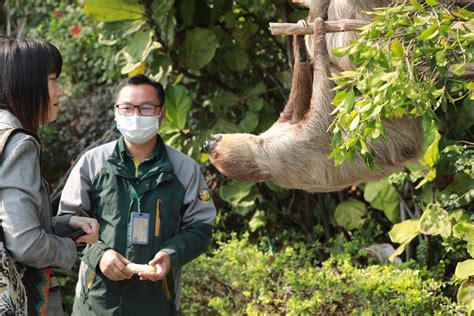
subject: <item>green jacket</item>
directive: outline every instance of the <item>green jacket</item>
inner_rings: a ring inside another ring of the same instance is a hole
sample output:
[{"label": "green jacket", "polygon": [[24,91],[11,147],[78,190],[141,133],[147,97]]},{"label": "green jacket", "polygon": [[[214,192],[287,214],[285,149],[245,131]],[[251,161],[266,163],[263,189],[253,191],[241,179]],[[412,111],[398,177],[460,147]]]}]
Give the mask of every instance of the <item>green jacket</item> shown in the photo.
[{"label": "green jacket", "polygon": [[[73,313],[78,315],[170,315],[179,310],[180,300],[180,267],[205,251],[211,237],[213,220],[217,214],[199,166],[194,160],[166,145],[158,136],[157,146],[153,157],[143,162],[136,168],[132,160],[125,149],[123,138],[95,148],[84,154],[73,169],[67,181],[62,194],[58,214],[67,221],[69,216],[76,214],[95,217],[100,224],[99,243],[85,247],[82,255]],[[101,273],[97,263],[106,249],[114,249],[133,262],[143,264],[152,259],[159,250],[164,250],[170,254],[172,269],[165,280],[156,282],[142,281],[136,276],[129,280],[121,281],[111,281]],[[131,212],[137,212],[137,201],[131,196],[131,185],[141,197],[141,212],[149,213],[148,245],[137,245],[129,242]]]}]

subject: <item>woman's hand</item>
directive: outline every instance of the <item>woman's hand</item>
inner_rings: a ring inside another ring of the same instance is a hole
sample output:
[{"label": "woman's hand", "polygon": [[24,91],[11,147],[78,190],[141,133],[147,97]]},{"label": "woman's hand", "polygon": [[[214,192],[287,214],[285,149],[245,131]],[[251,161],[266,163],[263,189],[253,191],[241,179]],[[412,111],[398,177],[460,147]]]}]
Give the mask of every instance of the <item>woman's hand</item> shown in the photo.
[{"label": "woman's hand", "polygon": [[96,219],[87,217],[75,216],[71,216],[69,223],[70,227],[74,229],[81,229],[86,233],[79,237],[74,240],[76,244],[86,243],[93,244],[97,242],[98,240],[99,225]]}]

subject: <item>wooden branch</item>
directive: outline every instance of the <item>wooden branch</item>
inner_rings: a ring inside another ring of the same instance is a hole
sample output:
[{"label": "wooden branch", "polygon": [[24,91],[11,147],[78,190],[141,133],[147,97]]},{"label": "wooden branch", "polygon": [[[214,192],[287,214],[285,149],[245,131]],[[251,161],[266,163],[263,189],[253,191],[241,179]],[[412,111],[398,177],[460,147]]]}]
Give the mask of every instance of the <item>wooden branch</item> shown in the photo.
[{"label": "wooden branch", "polygon": [[311,0],[293,0],[292,2],[303,7],[309,8],[311,3]]},{"label": "wooden branch", "polygon": [[[308,26],[306,27],[300,24],[292,23],[277,23],[269,22],[269,29],[272,35],[308,35],[313,34],[314,23],[308,23]],[[336,21],[329,21],[323,22],[327,33],[336,32],[355,31],[359,31],[360,28],[372,22],[362,20],[343,19]],[[474,27],[472,23],[458,21],[452,24],[451,29],[462,29],[465,27],[469,28],[470,30],[474,30]]]},{"label": "wooden branch", "polygon": [[[272,35],[309,35],[314,33],[314,23],[308,23],[307,27],[294,23],[272,23],[271,21],[269,28]],[[334,21],[324,22],[324,26],[327,33],[339,32],[352,31],[359,31],[360,28],[370,23],[370,22],[362,20],[344,19],[340,19],[342,20]]]},{"label": "wooden branch", "polygon": [[[310,8],[311,4],[311,0],[292,0],[292,3],[296,4],[302,7],[309,8]],[[474,5],[474,0],[449,0],[450,2],[454,2],[456,5],[461,6],[470,5]]]}]

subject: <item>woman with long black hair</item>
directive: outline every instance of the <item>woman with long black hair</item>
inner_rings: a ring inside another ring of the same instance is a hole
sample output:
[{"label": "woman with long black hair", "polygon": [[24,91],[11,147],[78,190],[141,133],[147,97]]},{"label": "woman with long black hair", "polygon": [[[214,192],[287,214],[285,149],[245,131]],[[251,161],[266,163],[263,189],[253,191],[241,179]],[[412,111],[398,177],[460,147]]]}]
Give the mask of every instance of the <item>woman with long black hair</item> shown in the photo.
[{"label": "woman with long black hair", "polygon": [[[0,37],[0,219],[4,234],[5,246],[15,260],[26,266],[27,277],[23,278],[27,292],[28,314],[63,315],[60,295],[57,289],[55,280],[51,273],[51,268],[71,269],[77,258],[77,243],[96,243],[98,236],[98,222],[94,219],[85,217],[71,216],[52,218],[52,214],[47,185],[41,175],[40,162],[41,144],[37,134],[40,125],[54,121],[57,116],[59,108],[59,99],[62,93],[56,81],[62,70],[62,55],[52,44],[39,40],[23,38],[17,39]],[[59,237],[56,233],[60,232],[66,225],[86,233],[78,238]]]}]

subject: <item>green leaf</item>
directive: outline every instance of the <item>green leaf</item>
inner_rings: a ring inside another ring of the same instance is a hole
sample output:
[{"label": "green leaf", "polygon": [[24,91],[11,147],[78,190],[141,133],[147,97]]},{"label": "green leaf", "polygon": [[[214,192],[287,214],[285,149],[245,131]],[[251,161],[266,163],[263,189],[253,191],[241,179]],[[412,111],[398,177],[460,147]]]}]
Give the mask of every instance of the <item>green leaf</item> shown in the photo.
[{"label": "green leaf", "polygon": [[351,111],[352,111],[353,108],[355,103],[355,93],[353,89],[348,89],[348,91],[346,96],[344,99],[344,108],[346,112],[347,113]]},{"label": "green leaf", "polygon": [[390,262],[393,262],[397,256],[398,257],[401,253],[402,254],[406,247],[417,235],[415,234],[416,235],[412,235],[409,239],[404,242],[391,254],[389,258],[388,258]]},{"label": "green leaf", "polygon": [[462,64],[455,64],[451,65],[449,69],[454,75],[458,76],[462,75],[465,71],[465,65],[464,63]]},{"label": "green leaf", "polygon": [[214,134],[219,133],[240,133],[241,131],[239,127],[232,123],[224,119],[218,119],[217,121],[212,128],[211,132]]},{"label": "green leaf", "polygon": [[360,115],[358,113],[354,118],[350,124],[349,129],[351,131],[355,130],[358,127],[360,119]]},{"label": "green leaf", "polygon": [[470,276],[474,276],[474,259],[469,259],[462,262],[459,262],[456,267],[455,273],[456,277],[463,280],[469,278]]},{"label": "green leaf", "polygon": [[138,3],[138,1],[128,0],[84,0],[84,14],[89,15],[94,19],[101,22],[123,21],[126,20],[135,20],[144,18],[145,11],[144,6]]},{"label": "green leaf", "polygon": [[464,306],[468,309],[467,310],[472,312],[474,309],[474,280],[465,280],[461,285],[459,289],[458,290],[457,297],[457,301],[459,305]]},{"label": "green leaf", "polygon": [[344,47],[339,47],[331,51],[331,54],[337,57],[343,57],[349,54],[349,52],[352,47],[353,46],[342,46]]},{"label": "green leaf", "polygon": [[[181,14],[181,18],[183,22],[183,27],[189,28],[193,25],[193,21],[195,12],[196,11],[195,7],[196,5],[195,0],[189,0],[187,1],[182,1],[179,6],[180,10],[179,11]],[[161,2],[159,1],[154,1],[157,2]]]},{"label": "green leaf", "polygon": [[192,104],[192,100],[187,89],[183,86],[179,85],[174,87],[169,87],[166,91],[166,101],[167,117],[172,127],[180,129],[184,129],[186,125],[187,118]]},{"label": "green leaf", "polygon": [[351,198],[338,204],[335,211],[334,216],[335,220],[338,225],[343,227],[349,230],[361,228],[365,221],[363,217],[368,212],[364,203],[355,199]]},{"label": "green leaf", "polygon": [[157,25],[158,25],[162,26],[166,24],[168,15],[170,15],[170,11],[173,7],[175,1],[173,0],[160,0],[158,1],[153,1],[152,10],[154,19],[155,19]]},{"label": "green leaf", "polygon": [[269,181],[266,181],[265,183],[268,188],[277,195],[278,198],[283,199],[288,197],[289,195],[289,191],[276,185]]},{"label": "green leaf", "polygon": [[237,181],[231,181],[225,185],[221,185],[219,192],[219,195],[221,199],[235,206],[251,193],[251,191],[255,184],[250,183],[246,183]]},{"label": "green leaf", "polygon": [[334,97],[332,101],[335,106],[339,105],[342,101],[344,101],[348,92],[348,89],[344,89],[344,90],[339,91]]},{"label": "green leaf", "polygon": [[225,62],[225,65],[231,70],[238,72],[240,72],[244,70],[248,67],[249,61],[248,54],[242,49],[238,47],[234,47],[229,50],[225,52],[223,58]]},{"label": "green leaf", "polygon": [[373,207],[384,212],[387,217],[392,223],[396,223],[399,218],[399,198],[397,192],[387,180],[388,179],[383,179],[376,182],[370,182],[365,185],[364,192],[364,199]]},{"label": "green leaf", "polygon": [[418,37],[418,39],[424,41],[432,38],[438,34],[438,27],[437,25],[433,25],[429,27],[421,32],[421,33]]},{"label": "green leaf", "polygon": [[469,223],[464,221],[457,223],[453,228],[453,235],[454,237],[468,241],[474,241],[474,224]]},{"label": "green leaf", "polygon": [[399,243],[404,243],[412,239],[419,234],[419,219],[411,219],[395,224],[389,232],[389,236],[392,242]]},{"label": "green leaf", "polygon": [[266,225],[266,221],[265,212],[262,210],[257,210],[252,217],[252,218],[249,222],[249,227],[251,232],[255,232],[258,229],[265,226]]},{"label": "green leaf", "polygon": [[438,156],[438,144],[441,138],[441,134],[436,129],[432,131],[435,133],[435,137],[433,141],[429,146],[426,151],[423,157],[423,161],[427,166],[432,167],[434,166],[437,160]]},{"label": "green leaf", "polygon": [[441,4],[436,0],[426,0],[425,2],[430,6],[432,7]]},{"label": "green leaf", "polygon": [[259,32],[260,28],[257,24],[250,22],[245,22],[247,23],[243,23],[240,27],[236,28],[233,30],[232,35],[239,47],[245,50],[249,49],[252,42],[252,37]]},{"label": "green leaf", "polygon": [[247,102],[247,105],[250,110],[255,112],[259,112],[262,108],[264,104],[264,99],[255,97],[251,97]]},{"label": "green leaf", "polygon": [[467,243],[466,247],[469,254],[473,259],[474,257],[474,240],[469,240]]},{"label": "green leaf", "polygon": [[140,31],[134,33],[132,37],[128,41],[125,49],[128,54],[132,57],[134,61],[143,61],[143,53],[147,48],[147,47],[151,45],[153,37],[153,33],[150,31]]},{"label": "green leaf", "polygon": [[187,67],[195,69],[200,69],[207,65],[213,58],[215,54],[216,49],[218,45],[217,41],[216,36],[211,30],[202,28],[196,28],[186,32],[186,37],[184,41],[182,49],[180,53],[180,59]]},{"label": "green leaf", "polygon": [[422,12],[425,12],[425,10],[423,6],[416,0],[409,0],[410,4],[418,10]]},{"label": "green leaf", "polygon": [[239,124],[239,126],[243,132],[250,133],[254,131],[258,125],[259,121],[259,115],[256,113],[252,111],[247,111],[247,112],[244,118]]},{"label": "green leaf", "polygon": [[397,57],[402,58],[404,57],[404,50],[399,40],[397,39],[393,41],[391,45],[391,50],[393,54]]},{"label": "green leaf", "polygon": [[451,222],[449,217],[449,213],[444,209],[443,209],[441,205],[436,203],[437,204],[430,204],[424,211],[420,219],[420,232],[424,234],[431,235],[440,235],[444,238],[450,237],[451,233]]},{"label": "green leaf", "polygon": [[147,58],[150,52],[161,47],[159,43],[153,41],[153,35],[152,31],[136,31],[127,41],[127,45],[121,50],[117,53],[116,57],[116,61],[120,61],[122,60],[125,65],[121,69],[121,74],[127,74],[131,72],[142,64]]}]

